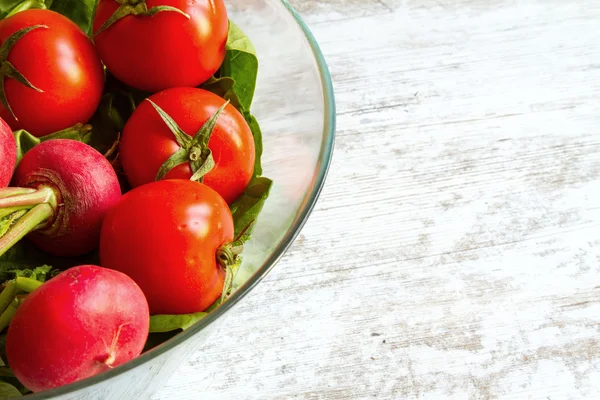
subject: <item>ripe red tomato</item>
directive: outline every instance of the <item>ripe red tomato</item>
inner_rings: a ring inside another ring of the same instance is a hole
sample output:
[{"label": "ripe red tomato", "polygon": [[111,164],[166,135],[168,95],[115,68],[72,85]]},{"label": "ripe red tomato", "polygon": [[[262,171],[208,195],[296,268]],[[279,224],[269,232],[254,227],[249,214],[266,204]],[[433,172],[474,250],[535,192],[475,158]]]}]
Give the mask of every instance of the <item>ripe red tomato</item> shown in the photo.
[{"label": "ripe red tomato", "polygon": [[204,82],[216,72],[224,60],[228,29],[228,17],[223,0],[130,0],[126,7],[144,8],[144,2],[148,10],[160,6],[171,6],[183,12],[163,11],[151,16],[142,14],[138,15],[129,14],[102,31],[98,32],[120,6],[115,0],[99,0],[93,27],[96,45],[106,66],[118,79],[131,86],[145,91],[154,92],[174,87],[194,87]]},{"label": "ripe red tomato", "polygon": [[37,137],[55,132],[89,120],[99,105],[104,85],[104,70],[98,54],[91,41],[77,25],[61,14],[47,10],[32,9],[20,12],[0,22],[0,43],[4,43],[10,36],[21,29],[38,25],[46,26],[29,31],[10,49],[7,59],[39,92],[12,78],[3,75],[7,101],[16,118],[0,103],[0,117],[7,121],[13,130],[25,129]]},{"label": "ripe red tomato", "polygon": [[[203,183],[215,190],[230,204],[242,194],[252,178],[255,159],[255,146],[252,133],[243,116],[231,105],[227,105],[218,119],[207,147],[212,151],[215,167],[204,176]],[[130,184],[135,187],[154,181],[163,163],[181,148],[175,136],[150,102],[144,101],[136,110],[127,122],[123,132],[120,153],[123,168]],[[220,97],[203,89],[191,88],[174,88],[157,93],[149,98],[170,116],[186,134],[194,136],[204,124],[226,102]],[[174,167],[163,179],[190,179],[192,175],[191,163],[187,162]]]},{"label": "ripe red tomato", "polygon": [[217,251],[223,245],[232,242],[234,233],[233,219],[227,204],[216,192],[203,184],[187,180],[163,180],[136,188],[124,195],[121,200],[106,216],[102,226],[100,249],[101,266],[124,272],[138,284],[146,296],[152,314],[180,314],[202,312],[218,299],[223,289],[225,272],[217,261]]}]

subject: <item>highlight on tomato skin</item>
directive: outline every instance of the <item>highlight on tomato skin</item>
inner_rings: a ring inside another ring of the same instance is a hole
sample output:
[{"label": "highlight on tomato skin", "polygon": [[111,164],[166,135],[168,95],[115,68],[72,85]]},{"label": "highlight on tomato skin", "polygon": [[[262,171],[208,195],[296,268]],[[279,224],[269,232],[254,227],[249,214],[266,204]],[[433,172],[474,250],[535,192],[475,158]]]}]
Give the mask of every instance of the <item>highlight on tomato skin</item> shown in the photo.
[{"label": "highlight on tomato skin", "polygon": [[6,352],[8,361],[16,377],[31,391],[39,392],[79,381],[116,367],[140,355],[147,339],[149,328],[149,311],[147,302],[142,292],[132,279],[119,272],[93,265],[83,265],[66,270],[42,285],[26,297],[18,307],[9,327],[6,340]]},{"label": "highlight on tomato skin", "polygon": [[[50,134],[75,125],[88,122],[98,107],[104,86],[104,70],[98,53],[89,37],[73,22],[65,16],[50,10],[31,9],[19,12],[3,20],[0,26],[0,44],[4,44],[10,36],[21,30],[32,29],[19,38],[11,47],[0,53],[0,59],[9,61],[18,73],[0,75],[5,81],[4,91],[8,108],[0,101],[0,117],[4,119],[13,130],[24,129],[38,137]],[[26,81],[16,79],[20,73]]]},{"label": "highlight on tomato skin", "polygon": [[217,261],[217,252],[222,246],[232,242],[234,238],[234,225],[232,215],[226,202],[213,190],[206,185],[188,180],[162,180],[135,188],[123,196],[117,205],[108,212],[103,223],[100,242],[100,260],[102,266],[120,271],[128,275],[141,287],[149,303],[151,314],[190,314],[204,311],[222,295],[225,279],[225,271]]},{"label": "highlight on tomato skin", "polygon": [[[139,15],[119,14],[119,4],[113,0],[99,0],[93,26],[94,40],[103,61],[110,72],[127,85],[149,92],[155,92],[174,87],[195,87],[206,81],[219,69],[226,55],[225,47],[228,33],[228,17],[226,8],[223,0],[131,0],[128,5],[149,10],[164,9],[149,17],[148,13]],[[107,22],[117,14],[121,17],[107,27]],[[165,6],[170,8],[164,11]]]},{"label": "highlight on tomato skin", "polygon": [[[162,166],[167,160],[182,149],[176,134],[162,118],[156,108],[162,109],[181,130],[181,135],[197,139],[200,130],[207,122],[225,103],[224,99],[206,90],[195,88],[173,88],[154,94],[140,104],[129,119],[124,128],[120,146],[120,155],[123,168],[129,182],[134,187],[153,182]],[[215,190],[230,204],[240,197],[253,177],[255,158],[255,146],[253,134],[242,114],[229,103],[218,117],[207,146],[214,161],[214,167],[203,176],[203,183]],[[200,144],[191,143],[189,151],[184,154],[184,162],[175,166],[165,174],[164,179],[190,179],[195,172],[190,161],[192,148],[206,149]]]}]

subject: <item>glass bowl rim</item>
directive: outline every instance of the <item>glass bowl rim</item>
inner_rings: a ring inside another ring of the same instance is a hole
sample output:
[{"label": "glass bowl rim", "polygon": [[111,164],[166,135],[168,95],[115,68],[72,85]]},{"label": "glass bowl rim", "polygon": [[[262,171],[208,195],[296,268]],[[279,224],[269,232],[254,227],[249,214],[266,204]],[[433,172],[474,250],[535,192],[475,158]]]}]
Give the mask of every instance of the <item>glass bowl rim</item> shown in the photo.
[{"label": "glass bowl rim", "polygon": [[293,243],[307,221],[315,206],[324,185],[330,166],[334,148],[336,125],[336,107],[332,82],[329,70],[321,49],[309,28],[295,9],[285,0],[279,0],[288,11],[301,29],[310,45],[318,67],[323,88],[325,117],[324,134],[319,156],[320,168],[317,172],[312,190],[305,196],[305,204],[282,240],[262,266],[224,303],[196,324],[187,330],[179,333],[171,339],[143,354],[131,361],[113,369],[81,381],[39,393],[25,396],[33,400],[49,399],[54,397],[67,395],[98,384],[102,382],[116,377],[156,358],[187,341],[223,315],[232,308],[254,288],[273,268]]}]

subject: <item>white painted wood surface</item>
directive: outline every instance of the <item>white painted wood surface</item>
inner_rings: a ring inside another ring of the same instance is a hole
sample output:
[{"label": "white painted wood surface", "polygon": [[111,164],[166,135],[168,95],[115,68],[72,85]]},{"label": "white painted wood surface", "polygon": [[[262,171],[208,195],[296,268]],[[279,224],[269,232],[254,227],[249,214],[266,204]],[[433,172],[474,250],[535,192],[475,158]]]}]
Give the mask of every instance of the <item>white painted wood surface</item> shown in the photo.
[{"label": "white painted wood surface", "polygon": [[333,76],[339,110],[337,147],[329,179],[317,208],[294,246],[263,283],[233,311],[222,326],[173,377],[156,399],[552,399],[599,399],[600,390],[600,2],[594,0],[297,0],[292,2],[308,21],[326,56]]}]

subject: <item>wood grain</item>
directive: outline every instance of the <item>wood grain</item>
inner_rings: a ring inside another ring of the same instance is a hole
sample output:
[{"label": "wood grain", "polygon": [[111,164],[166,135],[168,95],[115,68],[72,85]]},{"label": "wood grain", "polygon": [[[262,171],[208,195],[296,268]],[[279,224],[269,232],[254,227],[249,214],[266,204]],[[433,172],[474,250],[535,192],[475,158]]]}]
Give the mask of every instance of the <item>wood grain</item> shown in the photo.
[{"label": "wood grain", "polygon": [[330,175],[318,206],[296,243],[267,279],[231,313],[226,322],[176,375],[155,399],[436,399],[600,399],[600,28],[600,2],[589,0],[452,0],[312,1],[294,0],[322,46],[333,76],[339,110],[337,147]]}]

